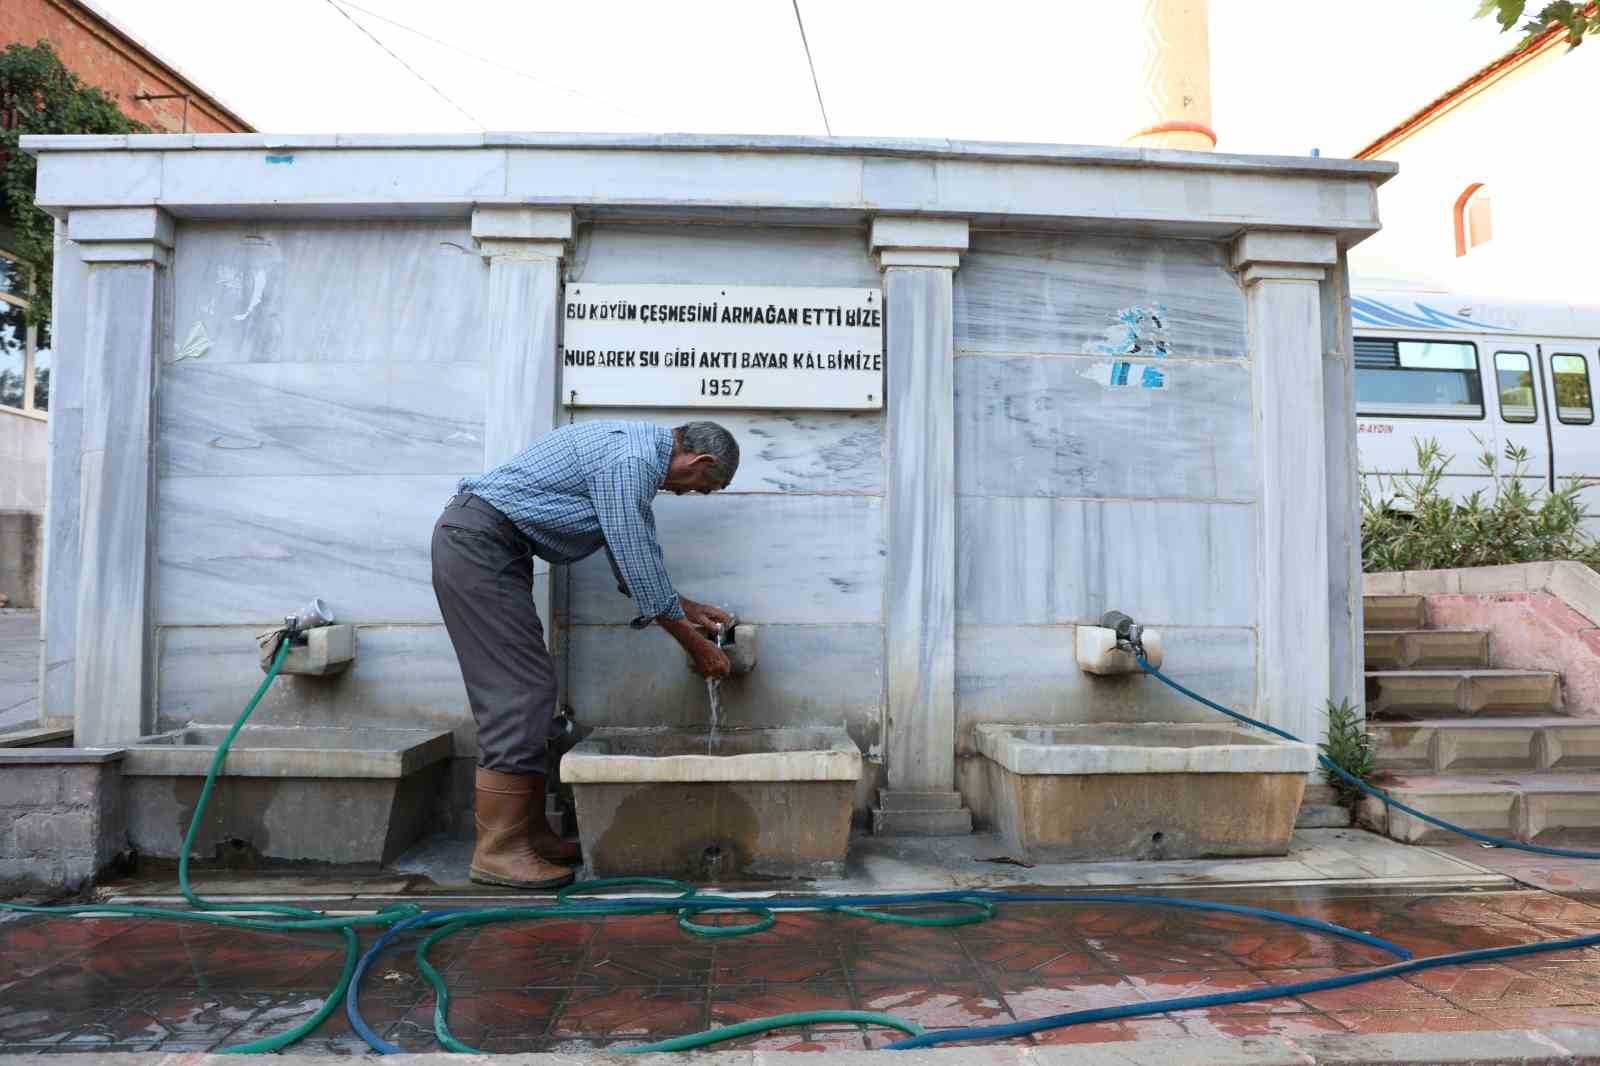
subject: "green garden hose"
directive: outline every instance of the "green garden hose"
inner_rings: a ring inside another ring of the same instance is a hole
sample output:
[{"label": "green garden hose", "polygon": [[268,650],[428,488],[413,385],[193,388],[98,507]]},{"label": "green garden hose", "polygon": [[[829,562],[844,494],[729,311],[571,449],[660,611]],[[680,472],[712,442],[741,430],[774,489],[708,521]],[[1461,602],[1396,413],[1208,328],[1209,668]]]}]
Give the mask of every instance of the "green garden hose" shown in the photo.
[{"label": "green garden hose", "polygon": [[207,804],[232,743],[278,676],[291,644],[284,638],[260,687],[220,744],[208,770],[179,858],[179,887],[194,911],[177,911],[156,907],[97,904],[57,906],[35,906],[0,901],[0,910],[61,915],[91,915],[158,918],[214,924],[234,928],[271,931],[337,930],[343,934],[346,957],[340,979],[319,1010],[309,1019],[278,1035],[218,1050],[222,1053],[244,1054],[274,1052],[289,1046],[316,1029],[338,1006],[354,972],[359,955],[359,942],[353,928],[363,925],[387,926],[402,918],[421,913],[414,904],[401,904],[367,916],[331,917],[315,911],[289,906],[250,904],[249,912],[280,915],[294,920],[256,919],[215,912],[238,908],[207,902],[195,893],[189,881],[189,860]]}]

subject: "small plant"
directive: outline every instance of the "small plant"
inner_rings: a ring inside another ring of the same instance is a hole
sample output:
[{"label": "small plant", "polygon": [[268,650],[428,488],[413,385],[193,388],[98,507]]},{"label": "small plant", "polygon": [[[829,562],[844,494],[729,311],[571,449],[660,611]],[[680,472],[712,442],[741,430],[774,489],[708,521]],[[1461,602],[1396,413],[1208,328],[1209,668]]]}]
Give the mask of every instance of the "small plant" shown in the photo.
[{"label": "small plant", "polygon": [[1583,529],[1586,514],[1579,494],[1591,484],[1574,478],[1554,493],[1542,488],[1539,476],[1527,474],[1528,450],[1508,443],[1503,454],[1511,469],[1504,472],[1497,456],[1485,448],[1477,460],[1492,481],[1492,491],[1476,490],[1463,499],[1452,499],[1444,490],[1446,472],[1454,457],[1444,455],[1435,439],[1415,440],[1417,476],[1377,476],[1378,492],[1363,477],[1361,498],[1363,570],[1374,572],[1484,566],[1537,561],[1575,560],[1600,569],[1600,546]]},{"label": "small plant", "polygon": [[[1369,780],[1373,770],[1374,752],[1374,738],[1367,731],[1359,708],[1346,700],[1336,705],[1330,699],[1327,704],[1328,722],[1327,738],[1320,748],[1329,761],[1353,777],[1364,782]],[[1324,768],[1325,778],[1334,789],[1341,804],[1352,809],[1362,793],[1352,783]]]}]

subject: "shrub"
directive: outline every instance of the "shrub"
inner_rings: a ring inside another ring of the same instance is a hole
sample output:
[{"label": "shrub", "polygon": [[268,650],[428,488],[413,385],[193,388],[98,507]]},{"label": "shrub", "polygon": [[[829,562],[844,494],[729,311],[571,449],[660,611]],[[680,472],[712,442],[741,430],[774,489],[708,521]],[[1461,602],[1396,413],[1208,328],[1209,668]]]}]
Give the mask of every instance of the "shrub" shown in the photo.
[{"label": "shrub", "polygon": [[[1338,767],[1361,781],[1368,781],[1373,771],[1373,737],[1366,731],[1360,708],[1345,701],[1337,705],[1330,700],[1327,705],[1328,719],[1327,740],[1320,746],[1324,755]],[[1323,772],[1327,782],[1334,788],[1340,803],[1352,808],[1362,793],[1353,784],[1324,768]]]},{"label": "shrub", "polygon": [[1558,491],[1549,491],[1527,474],[1528,450],[1507,443],[1503,456],[1512,469],[1503,474],[1496,456],[1486,449],[1477,460],[1493,481],[1493,490],[1478,489],[1462,500],[1452,499],[1444,493],[1443,480],[1453,457],[1444,455],[1435,439],[1415,441],[1417,475],[1381,475],[1376,496],[1365,477],[1362,482],[1362,552],[1364,572],[1377,572],[1482,566],[1550,560],[1575,560],[1600,568],[1600,546],[1582,527],[1587,516],[1578,494],[1590,484],[1574,478]]}]

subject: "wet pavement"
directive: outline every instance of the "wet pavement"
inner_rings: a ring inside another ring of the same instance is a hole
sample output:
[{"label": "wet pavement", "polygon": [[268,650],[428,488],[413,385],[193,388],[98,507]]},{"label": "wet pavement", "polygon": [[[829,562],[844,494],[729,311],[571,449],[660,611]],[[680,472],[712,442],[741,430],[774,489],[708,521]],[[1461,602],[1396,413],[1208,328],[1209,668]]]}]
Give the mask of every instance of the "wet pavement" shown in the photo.
[{"label": "wet pavement", "polygon": [[[770,1014],[828,1008],[883,1010],[933,1028],[988,1024],[1076,1009],[1246,988],[1350,971],[1391,960],[1375,948],[1242,916],[1105,903],[1003,905],[989,922],[949,930],[887,925],[841,915],[784,912],[773,930],[721,941],[689,937],[667,916],[527,921],[467,931],[441,944],[433,955],[452,991],[450,1022],[458,1038],[490,1052],[573,1051],[649,1041]],[[156,920],[28,917],[0,919],[0,1052],[206,1051],[277,1033],[312,1015],[339,977],[344,955],[336,935],[250,933]],[[1275,1034],[1426,1032],[1600,1025],[1600,950],[1588,949],[1429,972],[1302,997],[1083,1026],[1039,1035],[1039,1043]],[[1208,894],[1212,898],[1310,915],[1389,938],[1423,955],[1600,932],[1600,907],[1539,891],[1338,894],[1304,889]],[[432,996],[416,972],[413,938],[373,966],[361,1000],[369,1024],[406,1050],[435,1050]],[[821,1051],[880,1047],[898,1037],[887,1030],[825,1026],[748,1038],[725,1046]],[[363,1054],[367,1049],[339,1011],[296,1051]]]}]

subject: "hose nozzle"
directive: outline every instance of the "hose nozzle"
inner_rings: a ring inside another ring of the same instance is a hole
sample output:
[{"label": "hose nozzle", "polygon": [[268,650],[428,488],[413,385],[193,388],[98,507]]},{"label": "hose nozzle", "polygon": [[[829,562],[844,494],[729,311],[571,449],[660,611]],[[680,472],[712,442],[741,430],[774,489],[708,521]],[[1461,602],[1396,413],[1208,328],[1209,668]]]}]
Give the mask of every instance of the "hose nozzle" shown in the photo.
[{"label": "hose nozzle", "polygon": [[1133,653],[1140,656],[1144,656],[1143,635],[1144,627],[1127,614],[1115,610],[1111,610],[1102,615],[1100,626],[1115,631],[1118,649]]}]

